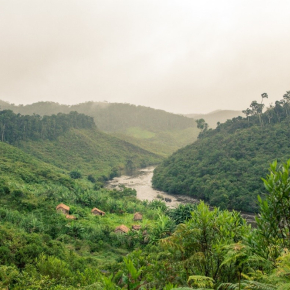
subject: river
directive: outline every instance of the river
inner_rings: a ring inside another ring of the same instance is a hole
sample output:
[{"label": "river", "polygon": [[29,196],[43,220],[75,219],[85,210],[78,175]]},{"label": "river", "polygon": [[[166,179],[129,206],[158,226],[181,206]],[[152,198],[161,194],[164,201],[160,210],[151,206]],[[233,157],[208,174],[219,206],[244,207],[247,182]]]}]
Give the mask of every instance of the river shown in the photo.
[{"label": "river", "polygon": [[[190,203],[197,203],[198,200],[188,196],[179,195],[177,196],[153,189],[151,179],[152,181],[153,173],[155,167],[146,167],[148,168],[140,169],[134,176],[124,176],[116,177],[110,181],[108,183],[107,187],[111,189],[118,189],[121,184],[129,188],[135,189],[137,193],[137,198],[141,200],[148,200],[150,201],[158,198],[158,196],[164,198],[171,200],[166,202],[166,205],[171,208],[176,208],[179,204]],[[254,214],[250,213],[241,213],[242,216],[250,223],[254,225],[255,223]]]},{"label": "river", "polygon": [[199,201],[189,196],[181,196],[183,195],[174,196],[164,192],[156,190],[152,188],[152,183],[151,181],[153,176],[153,172],[155,167],[148,167],[140,170],[135,175],[131,176],[127,176],[123,175],[124,176],[116,177],[109,182],[107,187],[112,189],[114,188],[118,189],[121,184],[129,188],[135,189],[137,193],[137,198],[141,200],[147,200],[151,201],[158,198],[158,196],[162,196],[164,200],[166,198],[172,201],[166,202],[167,206],[172,208],[176,207],[181,203],[195,203]]}]

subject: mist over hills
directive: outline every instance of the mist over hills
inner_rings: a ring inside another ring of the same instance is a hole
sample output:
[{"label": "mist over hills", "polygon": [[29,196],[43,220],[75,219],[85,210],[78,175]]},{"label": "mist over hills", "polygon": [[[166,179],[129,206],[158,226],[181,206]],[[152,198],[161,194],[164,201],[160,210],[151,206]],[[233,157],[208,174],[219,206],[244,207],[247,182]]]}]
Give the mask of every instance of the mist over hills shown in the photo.
[{"label": "mist over hills", "polygon": [[13,113],[11,110],[4,110],[0,112],[0,131],[1,141],[16,146],[36,158],[57,167],[68,171],[77,170],[86,176],[91,175],[97,178],[104,175],[107,178],[123,173],[129,173],[135,169],[155,164],[161,161],[160,156],[120,139],[100,131],[96,128],[92,117],[74,112],[68,114],[58,113],[57,115],[45,116],[42,118],[38,115],[22,115]]},{"label": "mist over hills", "polygon": [[227,121],[229,119],[236,117],[245,115],[241,112],[243,111],[229,110],[215,110],[215,111],[205,114],[186,114],[187,117],[195,119],[199,119],[203,118],[210,128],[216,128],[217,124],[217,122],[223,123]]},{"label": "mist over hills", "polygon": [[40,102],[29,105],[16,105],[1,101],[0,105],[2,109],[8,109],[12,110],[16,113],[32,115],[34,114],[45,115],[50,115],[60,113],[68,113],[75,110],[79,113],[83,113],[94,118],[95,123],[98,129],[104,131],[144,149],[163,156],[167,156],[182,147],[195,141],[199,132],[197,128],[194,120],[181,115],[166,112],[166,111],[154,109],[147,107],[128,104],[99,102],[88,102],[70,106],[51,102]]}]

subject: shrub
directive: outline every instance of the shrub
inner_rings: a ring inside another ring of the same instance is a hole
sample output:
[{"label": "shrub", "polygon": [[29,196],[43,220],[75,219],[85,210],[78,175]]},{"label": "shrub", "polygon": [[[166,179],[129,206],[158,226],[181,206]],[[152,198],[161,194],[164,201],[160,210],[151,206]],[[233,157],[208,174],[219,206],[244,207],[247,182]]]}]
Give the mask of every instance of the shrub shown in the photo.
[{"label": "shrub", "polygon": [[71,171],[70,173],[70,177],[74,179],[78,179],[82,177],[81,173],[78,171]]},{"label": "shrub", "polygon": [[90,175],[89,174],[87,178],[90,182],[95,183],[96,181],[96,180],[91,174]]}]

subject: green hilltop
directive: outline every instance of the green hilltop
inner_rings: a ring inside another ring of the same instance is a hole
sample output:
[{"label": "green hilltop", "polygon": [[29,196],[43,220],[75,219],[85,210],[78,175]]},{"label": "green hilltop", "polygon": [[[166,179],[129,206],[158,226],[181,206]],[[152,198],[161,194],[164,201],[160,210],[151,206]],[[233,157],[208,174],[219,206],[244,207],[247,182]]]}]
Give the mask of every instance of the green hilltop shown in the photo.
[{"label": "green hilltop", "polygon": [[153,187],[174,194],[186,194],[204,200],[211,205],[219,207],[251,212],[257,212],[257,195],[262,194],[264,189],[261,177],[266,175],[270,163],[274,160],[285,161],[290,158],[290,149],[289,144],[290,132],[289,100],[277,101],[274,106],[261,113],[261,104],[254,101],[251,105],[252,110],[248,109],[248,118],[237,117],[219,125],[216,129],[203,130],[198,141],[181,149],[176,152],[155,169],[153,180]]},{"label": "green hilltop", "polygon": [[131,143],[144,149],[163,156],[167,156],[182,147],[195,141],[199,133],[194,120],[181,115],[169,113],[162,110],[153,109],[148,107],[117,103],[95,102],[88,102],[70,106],[51,102],[40,102],[29,105],[21,105],[17,106],[12,104],[6,103],[2,101],[0,105],[2,109],[11,109],[16,113],[32,115],[34,114],[45,115],[50,115],[60,113],[67,113],[74,111],[93,117],[97,128],[108,133]]}]

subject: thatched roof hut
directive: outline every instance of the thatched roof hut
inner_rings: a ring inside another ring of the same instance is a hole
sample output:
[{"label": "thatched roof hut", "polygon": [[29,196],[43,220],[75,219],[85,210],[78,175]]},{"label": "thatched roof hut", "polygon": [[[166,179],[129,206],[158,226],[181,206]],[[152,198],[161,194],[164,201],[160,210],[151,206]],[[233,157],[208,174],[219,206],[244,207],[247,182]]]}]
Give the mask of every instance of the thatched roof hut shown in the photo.
[{"label": "thatched roof hut", "polygon": [[115,228],[115,233],[128,233],[129,232],[129,228],[124,225],[121,225]]},{"label": "thatched roof hut", "polygon": [[142,214],[138,212],[137,211],[134,215],[134,219],[135,221],[142,220]]},{"label": "thatched roof hut", "polygon": [[76,217],[73,215],[66,215],[66,218],[72,220],[76,220]]},{"label": "thatched roof hut", "polygon": [[65,214],[68,214],[70,209],[71,208],[66,205],[62,203],[60,204],[56,207],[56,210]]},{"label": "thatched roof hut", "polygon": [[141,229],[141,225],[132,225],[132,229],[135,230],[140,230]]},{"label": "thatched roof hut", "polygon": [[106,213],[97,208],[93,208],[91,211],[91,213],[95,215],[99,215],[104,216],[105,214]]}]

